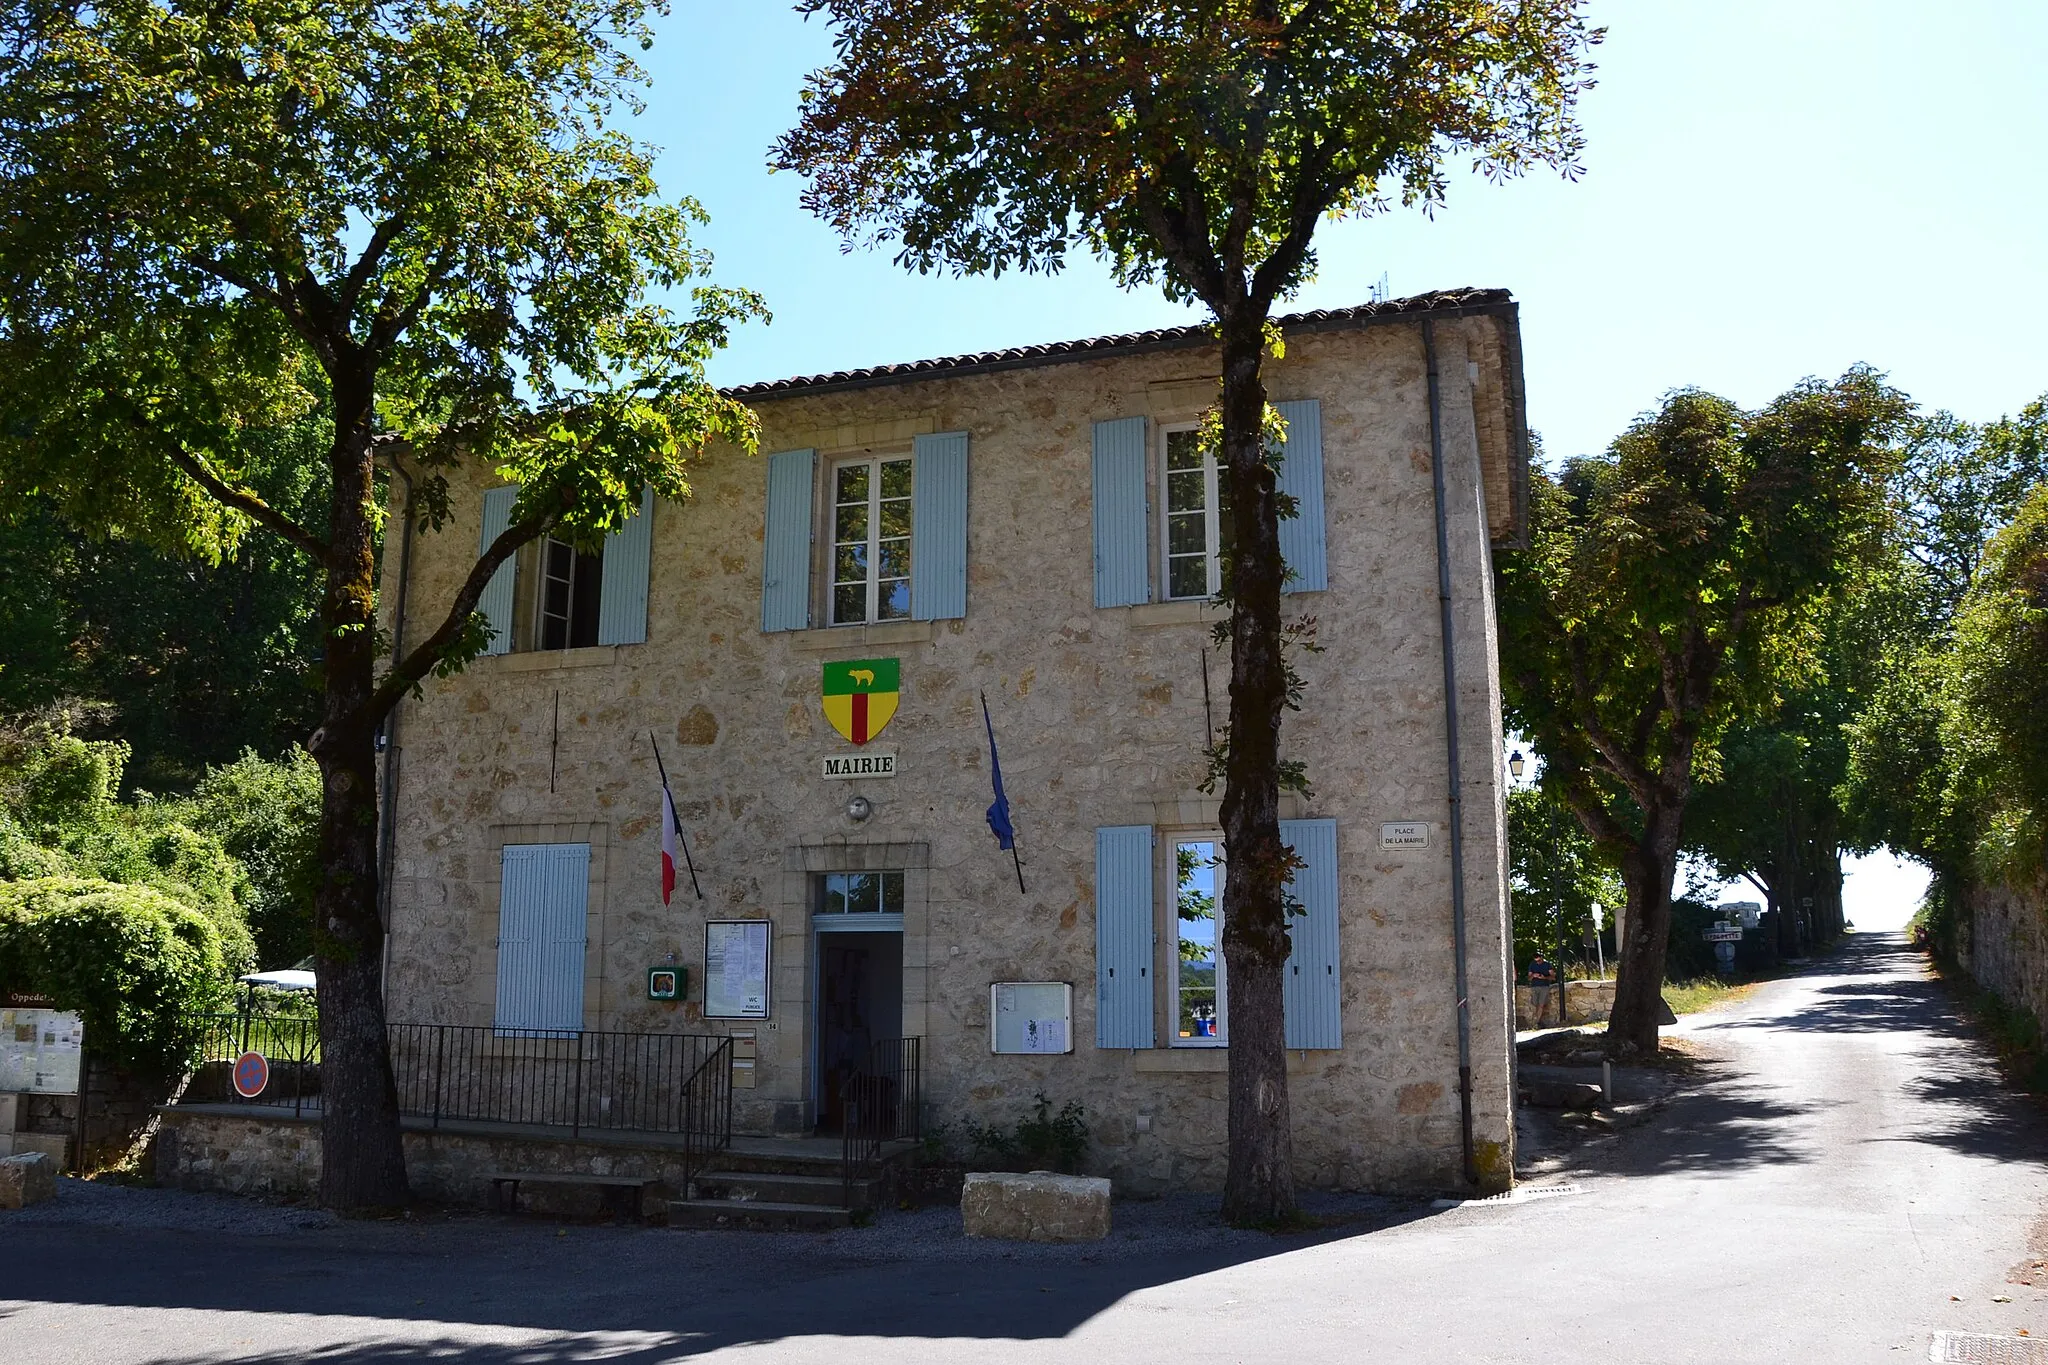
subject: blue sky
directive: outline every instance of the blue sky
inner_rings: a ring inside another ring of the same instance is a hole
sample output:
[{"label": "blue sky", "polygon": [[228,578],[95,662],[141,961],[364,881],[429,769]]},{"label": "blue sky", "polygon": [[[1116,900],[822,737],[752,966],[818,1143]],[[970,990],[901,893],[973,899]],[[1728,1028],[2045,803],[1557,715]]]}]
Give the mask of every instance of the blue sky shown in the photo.
[{"label": "blue sky", "polygon": [[[2048,294],[2043,156],[2048,147],[2048,3],[1980,0],[1640,0],[1591,6],[1611,34],[1598,53],[1600,85],[1586,98],[1587,174],[1575,184],[1545,173],[1500,188],[1462,174],[1434,221],[1406,211],[1324,230],[1321,273],[1295,307],[1359,303],[1384,271],[1397,295],[1465,284],[1508,287],[1521,300],[1531,418],[1553,457],[1596,450],[1669,388],[1695,384],[1758,405],[1806,375],[1833,376],[1856,361],[1878,365],[1924,404],[1984,420],[2048,391],[2048,361],[2034,316]],[[842,255],[835,235],[801,211],[797,178],[766,173],[766,147],[794,118],[802,74],[830,56],[826,30],[779,4],[678,1],[648,59],[655,82],[638,133],[664,149],[658,172],[666,192],[696,196],[713,217],[699,240],[717,253],[719,279],[766,293],[776,321],[747,329],[714,368],[727,383],[1193,321],[1150,290],[1121,292],[1085,257],[1058,276],[968,280],[906,275],[882,251]]]},{"label": "blue sky", "polygon": [[[1292,307],[1360,303],[1384,271],[1397,295],[1461,285],[1505,286],[1521,300],[1530,414],[1552,457],[1596,451],[1670,388],[1694,384],[1757,406],[1807,375],[1833,376],[1859,361],[1877,366],[1924,405],[1988,420],[2048,391],[2048,356],[2036,317],[2048,297],[2043,156],[2048,149],[2048,5],[2035,0],[1597,0],[1588,12],[1610,30],[1583,113],[1588,140],[1585,177],[1573,184],[1545,172],[1501,188],[1461,175],[1433,221],[1411,211],[1328,227],[1319,240],[1322,270]],[[637,132],[664,150],[657,170],[666,192],[695,196],[713,217],[698,239],[717,253],[717,278],[764,292],[776,321],[744,329],[712,375],[732,383],[1194,321],[1150,290],[1122,292],[1085,256],[1057,276],[987,280],[908,276],[883,252],[842,253],[835,235],[800,209],[797,178],[766,173],[766,148],[794,118],[803,73],[829,59],[828,31],[779,4],[678,1],[647,60],[655,82]],[[1866,925],[1902,922],[1925,877],[1884,857],[1859,864],[1847,888],[1849,916]]]}]

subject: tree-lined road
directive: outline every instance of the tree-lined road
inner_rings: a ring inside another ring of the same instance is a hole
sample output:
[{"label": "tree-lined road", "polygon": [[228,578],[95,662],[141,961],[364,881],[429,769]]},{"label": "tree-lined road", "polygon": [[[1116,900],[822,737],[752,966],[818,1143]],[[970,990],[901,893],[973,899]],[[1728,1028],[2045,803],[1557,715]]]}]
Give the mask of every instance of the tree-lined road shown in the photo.
[{"label": "tree-lined road", "polygon": [[690,1357],[758,1361],[1101,1361],[1844,1362],[1926,1360],[1933,1330],[2048,1334],[2048,1290],[2008,1282],[2048,1201],[2048,1124],[2035,1104],[2002,1091],[1982,1047],[1967,1038],[1940,989],[1896,936],[1861,935],[1803,976],[1767,985],[1731,1013],[1691,1017],[1679,1031],[1720,1056],[1708,1079],[1647,1125],[1585,1150],[1579,1196],[1415,1215],[1375,1231],[1307,1244],[1264,1240],[1171,1256],[1121,1254],[1114,1239],[1094,1261],[961,1261],[945,1249],[882,1262],[782,1252],[779,1238],[548,1226],[534,1221],[360,1226],[265,1238],[0,1223],[0,1357],[40,1365],[249,1360],[549,1362],[598,1358],[642,1363]]}]

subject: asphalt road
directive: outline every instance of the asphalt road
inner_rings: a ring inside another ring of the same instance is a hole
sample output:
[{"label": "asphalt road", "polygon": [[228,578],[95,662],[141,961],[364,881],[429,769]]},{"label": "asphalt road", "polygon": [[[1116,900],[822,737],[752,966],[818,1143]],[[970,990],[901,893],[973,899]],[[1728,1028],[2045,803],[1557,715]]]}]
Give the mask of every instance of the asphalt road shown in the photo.
[{"label": "asphalt road", "polygon": [[2048,1194],[2048,1125],[2038,1107],[2000,1091],[1990,1065],[1897,937],[1865,935],[1801,976],[1768,985],[1734,1012],[1692,1017],[1677,1031],[1717,1056],[1704,1079],[1645,1126],[1583,1147],[1566,1173],[1582,1194],[1496,1207],[1373,1206],[1340,1232],[1293,1240],[1234,1233],[1165,1246],[1155,1237],[1042,1256],[891,1234],[818,1241],[475,1219],[244,1234],[0,1222],[0,1361],[33,1364],[230,1361],[820,1361],[1065,1361],[1848,1362],[1927,1360],[1933,1331],[2048,1334],[2048,1289],[2019,1284]]}]

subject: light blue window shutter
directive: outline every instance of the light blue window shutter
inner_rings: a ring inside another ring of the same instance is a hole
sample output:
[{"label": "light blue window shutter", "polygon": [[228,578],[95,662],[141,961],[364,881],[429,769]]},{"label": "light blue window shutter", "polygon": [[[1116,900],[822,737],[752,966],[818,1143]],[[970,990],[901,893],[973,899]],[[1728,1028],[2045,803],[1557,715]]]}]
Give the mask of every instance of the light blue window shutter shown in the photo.
[{"label": "light blue window shutter", "polygon": [[1280,546],[1284,560],[1294,576],[1287,580],[1284,592],[1323,591],[1328,588],[1325,521],[1322,437],[1319,401],[1313,399],[1274,404],[1288,426],[1277,489],[1296,498],[1297,515],[1279,522]]},{"label": "light blue window shutter", "polygon": [[[483,653],[490,655],[509,653],[512,645],[512,620],[514,603],[515,563],[509,559],[495,571],[478,602],[477,611],[485,616],[493,631],[493,638]],[[486,490],[482,497],[482,521],[478,554],[483,553],[510,525],[512,510],[520,490],[518,484]]]},{"label": "light blue window shutter", "polygon": [[639,644],[646,641],[651,543],[651,527],[654,498],[652,488],[643,488],[639,510],[607,538],[603,552],[597,641],[600,645]]},{"label": "light blue window shutter", "polygon": [[1103,1048],[1150,1048],[1154,1046],[1153,967],[1154,932],[1152,827],[1142,826],[1098,827],[1096,859],[1096,911],[1098,980],[1097,1045]]},{"label": "light blue window shutter", "polygon": [[969,436],[966,431],[916,437],[914,445],[911,595],[912,617],[921,621],[965,617],[967,577],[968,457]]},{"label": "light blue window shutter", "polygon": [[1143,604],[1151,598],[1147,544],[1146,469],[1147,420],[1140,416],[1093,424],[1093,533],[1095,606],[1110,607]]},{"label": "light blue window shutter", "polygon": [[580,844],[506,845],[502,851],[498,973],[495,1024],[500,1031],[560,1033],[582,1029],[589,858],[589,844]]},{"label": "light blue window shutter", "polygon": [[1280,821],[1281,839],[1306,865],[1296,868],[1288,890],[1306,912],[1289,918],[1291,949],[1283,982],[1284,1046],[1293,1049],[1335,1049],[1341,1046],[1341,984],[1338,948],[1337,828],[1334,819]]},{"label": "light blue window shutter", "polygon": [[802,630],[809,627],[811,546],[815,451],[804,449],[776,453],[769,458],[763,564],[762,629],[766,631]]}]

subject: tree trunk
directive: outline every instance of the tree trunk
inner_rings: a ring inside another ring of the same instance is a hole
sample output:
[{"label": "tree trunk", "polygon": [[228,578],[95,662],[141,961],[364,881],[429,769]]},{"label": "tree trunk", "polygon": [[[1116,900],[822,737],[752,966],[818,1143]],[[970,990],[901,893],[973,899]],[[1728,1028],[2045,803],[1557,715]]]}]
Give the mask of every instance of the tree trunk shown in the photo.
[{"label": "tree trunk", "polygon": [[1228,752],[1221,815],[1226,851],[1224,949],[1228,986],[1229,1074],[1228,1123],[1229,1157],[1222,1213],[1233,1224],[1273,1224],[1297,1216],[1282,996],[1288,937],[1284,890],[1289,865],[1278,826],[1279,734],[1287,687],[1281,637],[1280,589],[1283,581],[1274,475],[1264,462],[1262,438],[1266,396],[1261,376],[1262,316],[1223,317],[1223,476],[1228,482],[1232,528],[1229,572],[1232,648]]},{"label": "tree trunk", "polygon": [[320,1010],[322,1146],[321,1203],[331,1208],[354,1211],[399,1207],[409,1199],[397,1098],[390,1067],[382,992],[383,926],[379,915],[378,820],[374,744],[376,718],[369,714],[376,665],[373,531],[369,514],[375,491],[370,454],[370,386],[355,390],[336,384],[337,429],[332,460],[335,488],[329,536],[332,553],[323,608],[325,689],[322,722],[308,745],[322,773],[322,808],[318,836],[321,882],[315,898],[315,937]]},{"label": "tree trunk", "polygon": [[1627,933],[1619,956],[1614,1004],[1608,1028],[1608,1052],[1620,1061],[1655,1056],[1663,1004],[1661,994],[1671,922],[1671,892],[1676,870],[1682,810],[1654,807],[1647,809],[1643,836],[1621,859],[1621,873],[1626,892]]}]

